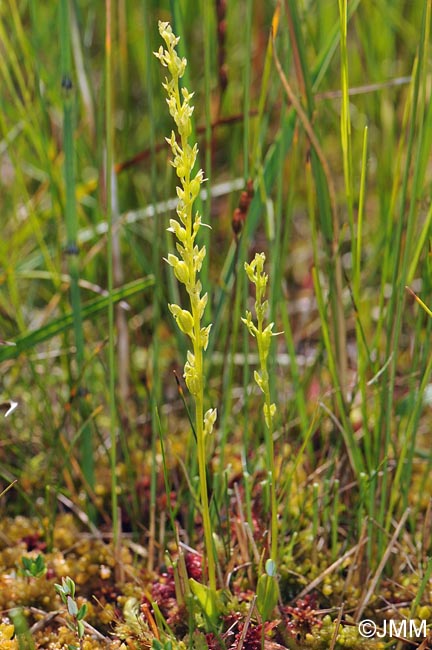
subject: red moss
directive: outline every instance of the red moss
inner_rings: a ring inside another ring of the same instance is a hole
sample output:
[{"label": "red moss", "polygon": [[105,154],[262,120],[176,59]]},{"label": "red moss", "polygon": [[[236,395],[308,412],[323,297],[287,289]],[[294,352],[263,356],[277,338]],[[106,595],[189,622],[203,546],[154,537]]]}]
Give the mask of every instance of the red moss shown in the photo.
[{"label": "red moss", "polygon": [[322,622],[316,613],[317,607],[317,600],[315,595],[309,594],[303,599],[296,600],[296,606],[284,606],[282,609],[282,615],[284,616],[285,628],[290,636],[296,638],[300,635],[302,638],[306,633],[310,633],[314,627],[321,626]]}]

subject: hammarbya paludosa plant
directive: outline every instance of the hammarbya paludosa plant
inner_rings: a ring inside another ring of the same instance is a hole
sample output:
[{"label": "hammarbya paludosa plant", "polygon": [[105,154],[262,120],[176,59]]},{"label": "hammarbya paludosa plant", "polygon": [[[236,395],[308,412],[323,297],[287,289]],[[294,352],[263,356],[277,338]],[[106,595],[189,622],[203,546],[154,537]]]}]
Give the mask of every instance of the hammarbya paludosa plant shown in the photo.
[{"label": "hammarbya paludosa plant", "polygon": [[184,286],[189,297],[190,309],[184,309],[176,304],[170,304],[169,308],[175,319],[180,330],[190,337],[192,344],[192,351],[188,350],[184,373],[186,384],[195,401],[195,430],[196,434],[199,478],[208,580],[208,586],[212,592],[216,592],[216,572],[207,486],[206,469],[206,439],[211,434],[216,417],[216,409],[209,409],[204,414],[204,387],[203,352],[207,348],[211,324],[203,328],[202,321],[208,297],[206,293],[201,296],[202,286],[198,277],[206,252],[205,246],[199,247],[196,243],[196,238],[202,223],[198,212],[193,213],[193,205],[204,179],[203,171],[193,172],[198,152],[197,144],[191,145],[189,141],[192,130],[191,118],[193,111],[190,101],[193,95],[185,87],[180,90],[179,81],[185,71],[187,59],[178,57],[175,48],[180,39],[173,34],[170,23],[159,22],[159,32],[166,45],[167,50],[161,47],[155,55],[168,70],[171,76],[163,85],[168,95],[167,101],[170,113],[177,127],[178,138],[173,130],[167,141],[171,147],[173,155],[172,164],[181,183],[177,188],[178,201],[177,210],[178,220],[171,219],[169,230],[176,234],[178,255],[169,254],[166,260],[173,269],[176,277]]},{"label": "hammarbya paludosa plant", "polygon": [[268,276],[264,271],[265,253],[257,253],[250,264],[245,263],[244,267],[249,279],[255,286],[256,298],[255,302],[256,324],[253,320],[251,311],[246,311],[246,318],[242,318],[251,335],[256,338],[258,350],[260,369],[254,371],[254,379],[264,396],[264,403],[263,408],[266,430],[265,440],[266,444],[267,467],[270,487],[270,509],[271,515],[270,538],[270,557],[266,563],[266,573],[260,577],[257,587],[257,605],[264,620],[268,619],[277,602],[278,594],[276,575],[278,540],[278,528],[273,435],[274,429],[273,421],[277,406],[271,400],[267,362],[272,336],[276,335],[273,331],[274,322],[264,326],[264,322],[268,307],[268,302],[265,298]]}]

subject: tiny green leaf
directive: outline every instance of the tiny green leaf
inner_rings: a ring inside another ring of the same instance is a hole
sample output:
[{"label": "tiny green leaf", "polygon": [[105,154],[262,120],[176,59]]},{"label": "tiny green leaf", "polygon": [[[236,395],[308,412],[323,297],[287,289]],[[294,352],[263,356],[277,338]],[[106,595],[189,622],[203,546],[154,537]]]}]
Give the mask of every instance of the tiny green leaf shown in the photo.
[{"label": "tiny green leaf", "polygon": [[85,633],[85,629],[83,621],[79,620],[78,622],[77,620],[77,630],[79,639],[81,639],[83,638]]},{"label": "tiny green leaf", "polygon": [[84,619],[87,613],[87,610],[88,608],[86,603],[82,604],[78,612],[76,617],[78,621]]},{"label": "tiny green leaf", "polygon": [[65,594],[63,586],[58,584],[54,584],[56,592],[59,594],[63,603],[66,604],[66,594]]},{"label": "tiny green leaf", "polygon": [[[273,610],[277,604],[279,592],[278,583],[275,577],[267,573],[260,576],[257,587],[257,608],[264,621],[268,621]],[[267,562],[266,564],[266,570],[267,568]]]},{"label": "tiny green leaf", "polygon": [[212,625],[216,625],[218,618],[218,614],[220,610],[220,598],[216,590],[214,590],[198,582],[190,577],[189,582],[191,590],[199,604],[206,618]]},{"label": "tiny green leaf", "polygon": [[78,612],[78,608],[76,603],[74,599],[69,595],[67,597],[67,606],[68,612],[72,617],[76,617],[76,616]]}]

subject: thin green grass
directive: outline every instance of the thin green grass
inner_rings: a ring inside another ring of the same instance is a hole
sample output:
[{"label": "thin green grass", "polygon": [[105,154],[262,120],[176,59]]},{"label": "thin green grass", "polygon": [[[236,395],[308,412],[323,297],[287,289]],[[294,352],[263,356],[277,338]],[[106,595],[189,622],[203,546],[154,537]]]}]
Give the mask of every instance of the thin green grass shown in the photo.
[{"label": "thin green grass", "polygon": [[[398,350],[402,327],[404,288],[406,284],[409,263],[414,247],[414,236],[416,221],[416,201],[412,198],[418,194],[419,170],[418,162],[422,155],[423,140],[421,136],[424,126],[424,102],[419,102],[420,94],[420,86],[425,87],[425,57],[429,41],[428,37],[430,20],[430,8],[425,2],[422,19],[417,59],[413,73],[412,94],[412,109],[409,121],[406,160],[400,190],[399,204],[401,207],[395,235],[391,280],[392,292],[388,309],[386,359],[393,353],[393,358],[384,374],[381,401],[381,415],[377,422],[381,433],[381,449],[389,450],[391,435],[391,423],[396,372],[396,351]],[[380,525],[384,525],[388,502],[388,456],[383,459],[383,477],[378,521]],[[408,197],[408,183],[411,178],[411,170],[413,187],[407,217],[405,217],[405,207]],[[379,556],[383,552],[384,536],[379,533]],[[415,153],[416,143],[419,147]],[[414,139],[417,134],[419,139]]]},{"label": "thin green grass", "polygon": [[[71,281],[70,286],[71,301],[77,366],[76,375],[82,382],[83,390],[85,386],[85,379],[83,375],[83,368],[85,357],[85,345],[83,329],[81,298],[81,293],[79,285],[80,270],[79,259],[79,251],[77,241],[78,226],[76,210],[75,157],[74,136],[74,85],[71,64],[71,48],[69,8],[66,0],[62,0],[59,6],[60,12],[60,41],[62,45],[61,55],[62,65],[62,78],[61,82],[64,96],[63,105],[63,128],[65,167],[65,188],[66,254],[68,258],[68,268]],[[81,463],[84,477],[89,486],[94,489],[95,480],[94,469],[94,451],[91,426],[86,425],[82,432],[80,448],[81,454]],[[83,419],[87,420],[87,409],[84,401],[79,397],[79,406]]]},{"label": "thin green grass", "polygon": [[105,64],[105,124],[106,134],[105,138],[106,148],[105,179],[106,194],[105,198],[108,227],[107,246],[107,274],[108,296],[108,324],[109,410],[111,492],[111,502],[113,541],[115,552],[117,575],[121,575],[120,561],[121,551],[119,546],[120,538],[121,518],[119,518],[117,484],[117,412],[116,387],[115,340],[113,290],[114,286],[113,251],[114,245],[113,222],[113,185],[114,151],[113,100],[113,44],[115,19],[111,0],[106,0]]}]

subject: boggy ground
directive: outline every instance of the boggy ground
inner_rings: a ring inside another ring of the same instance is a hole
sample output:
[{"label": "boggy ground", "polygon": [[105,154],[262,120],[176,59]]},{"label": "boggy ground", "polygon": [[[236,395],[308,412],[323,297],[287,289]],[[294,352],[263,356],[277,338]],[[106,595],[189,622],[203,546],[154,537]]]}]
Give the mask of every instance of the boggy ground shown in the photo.
[{"label": "boggy ground", "polygon": [[[393,572],[379,576],[368,569],[366,535],[351,547],[342,540],[333,549],[326,544],[327,532],[321,525],[314,539],[305,503],[290,508],[290,516],[297,516],[297,533],[285,535],[281,544],[278,571],[279,598],[266,620],[262,620],[263,602],[256,581],[263,572],[263,551],[266,545],[265,509],[258,488],[254,494],[251,531],[245,519],[242,488],[234,482],[228,491],[230,498],[226,512],[222,512],[215,538],[218,552],[220,589],[218,593],[216,618],[210,619],[198,596],[191,591],[188,579],[203,583],[201,546],[189,546],[187,533],[180,523],[188,513],[177,512],[177,535],[181,545],[169,541],[165,554],[160,547],[153,569],[149,569],[148,542],[140,544],[140,536],[125,532],[121,535],[118,549],[114,551],[111,531],[95,528],[79,510],[59,512],[48,536],[48,521],[40,518],[3,517],[0,527],[0,608],[3,614],[0,629],[1,650],[28,648],[60,650],[74,647],[89,650],[104,648],[217,648],[255,650],[301,649],[324,650],[328,648],[355,650],[384,647],[384,639],[362,637],[357,622],[371,618],[380,629],[389,620],[414,619],[419,630],[422,621],[429,622],[432,617],[429,586],[424,590],[422,598],[416,602],[421,580],[409,535],[392,542]],[[71,615],[54,587],[68,576],[76,585],[76,607],[87,605],[83,638],[78,640]],[[406,641],[406,647],[427,646],[425,637]],[[196,539],[200,539],[199,518],[194,524]],[[30,557],[36,562],[29,567]]]}]

